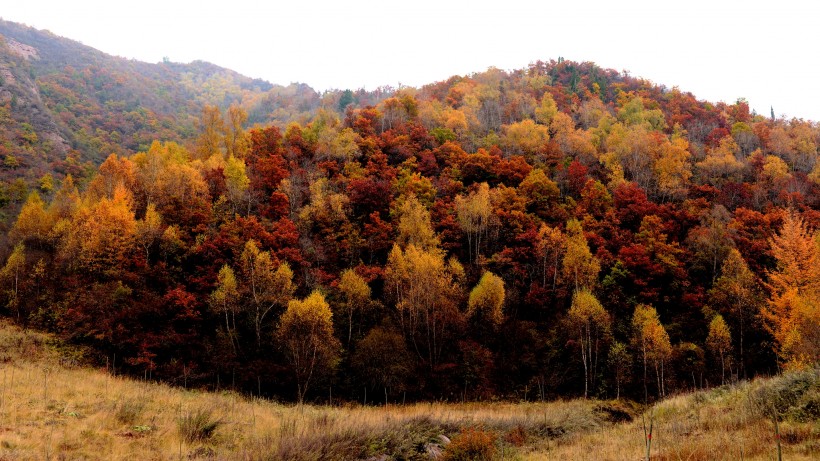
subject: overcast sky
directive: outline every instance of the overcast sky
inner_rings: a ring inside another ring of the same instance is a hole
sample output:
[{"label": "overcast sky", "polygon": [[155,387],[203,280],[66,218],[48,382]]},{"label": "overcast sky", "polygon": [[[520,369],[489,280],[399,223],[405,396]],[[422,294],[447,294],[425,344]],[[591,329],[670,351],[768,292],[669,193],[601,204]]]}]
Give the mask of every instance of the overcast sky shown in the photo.
[{"label": "overcast sky", "polygon": [[79,41],[110,54],[152,62],[205,60],[279,85],[303,81],[318,90],[404,85],[417,86],[494,67],[508,70],[522,68],[535,61],[563,58],[579,61],[592,61],[603,67],[630,71],[631,75],[693,93],[700,99],[731,102],[743,96],[758,113],[769,115],[771,105],[777,114],[820,121],[820,25],[820,2],[788,0],[769,2],[725,0],[666,2],[657,0],[561,2],[531,0],[479,1],[415,0],[411,1],[375,0],[285,2],[246,0],[142,0],[138,2],[103,0],[7,0],[0,10],[0,16]]}]

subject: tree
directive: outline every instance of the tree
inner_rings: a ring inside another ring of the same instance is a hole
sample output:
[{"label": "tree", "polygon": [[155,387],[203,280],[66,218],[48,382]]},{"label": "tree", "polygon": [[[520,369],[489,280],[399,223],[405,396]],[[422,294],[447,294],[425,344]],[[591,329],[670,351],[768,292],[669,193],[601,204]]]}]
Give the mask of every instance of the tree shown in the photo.
[{"label": "tree", "polygon": [[360,154],[358,143],[361,139],[356,132],[349,128],[325,127],[319,134],[315,151],[318,158],[323,159],[338,160],[344,162],[350,162]]},{"label": "tree", "polygon": [[463,268],[454,258],[445,263],[443,252],[437,248],[426,250],[410,244],[403,250],[397,243],[390,252],[385,269],[385,293],[395,301],[401,327],[412,343],[416,352],[422,360],[426,360],[432,369],[438,362],[449,337],[454,334],[461,320],[457,307],[462,300],[461,285],[464,274]]},{"label": "tree", "polygon": [[815,297],[800,297],[794,303],[791,315],[791,322],[793,326],[789,331],[782,344],[781,350],[784,355],[790,358],[790,367],[805,367],[820,364],[820,304]]},{"label": "tree", "polygon": [[287,310],[281,315],[277,336],[285,352],[286,357],[293,371],[297,385],[297,398],[301,405],[314,377],[331,373],[337,364],[340,345],[333,332],[332,313],[323,295],[319,291],[315,291],[303,300],[289,300]]},{"label": "tree", "polygon": [[532,157],[545,148],[546,145],[550,138],[547,126],[540,125],[529,119],[503,126],[502,145],[512,154],[524,155],[526,157]]},{"label": "tree", "polygon": [[583,232],[580,222],[572,218],[566,225],[567,232],[566,235],[566,250],[563,260],[563,276],[572,282],[576,291],[583,289],[592,289],[596,285],[598,275],[600,271],[600,264],[597,258],[592,255]]},{"label": "tree", "polygon": [[247,240],[240,258],[240,265],[246,292],[249,296],[252,309],[252,314],[257,343],[257,348],[261,348],[263,322],[275,307],[280,306],[284,307],[291,299],[296,288],[292,281],[293,273],[288,264],[284,262],[275,267],[269,252],[260,251],[255,240]]},{"label": "tree", "polygon": [[412,360],[404,339],[400,333],[381,327],[374,327],[363,339],[357,343],[351,362],[353,368],[361,378],[367,382],[371,387],[380,386],[385,389],[385,394],[391,391],[401,391],[409,384],[412,371]]},{"label": "tree", "polygon": [[719,314],[714,316],[709,325],[709,332],[706,340],[706,344],[712,354],[719,358],[721,366],[721,385],[725,384],[725,373],[727,356],[731,348],[731,337],[729,329],[721,315]]},{"label": "tree", "polygon": [[526,197],[528,210],[543,218],[549,217],[550,211],[560,198],[560,191],[556,183],[547,177],[543,169],[537,168],[531,171],[518,187],[522,196]]},{"label": "tree", "polygon": [[247,212],[250,212],[250,201],[248,192],[250,181],[246,173],[245,163],[242,159],[231,156],[226,161],[224,171],[226,190],[228,194],[228,198],[233,206],[234,213],[239,212],[242,208],[243,203],[247,201]]},{"label": "tree", "polygon": [[771,252],[776,260],[776,268],[768,273],[769,302],[762,311],[763,317],[775,340],[778,356],[788,367],[803,367],[817,360],[819,353],[807,354],[799,352],[810,348],[803,341],[816,337],[819,323],[805,322],[813,318],[818,310],[814,301],[820,293],[820,254],[817,237],[811,233],[803,220],[795,211],[790,210],[786,213],[780,232],[770,240]]},{"label": "tree", "polygon": [[47,173],[41,177],[38,182],[39,189],[45,194],[48,194],[52,192],[54,188],[54,181],[53,176],[49,173]]},{"label": "tree", "polygon": [[689,144],[681,133],[677,133],[672,137],[671,142],[664,142],[660,147],[658,157],[654,165],[655,173],[657,177],[658,187],[664,197],[673,197],[683,192],[688,184],[692,174],[689,162],[690,155],[689,150]]},{"label": "tree", "polygon": [[246,111],[236,104],[232,104],[228,109],[226,116],[226,120],[223,124],[223,140],[226,150],[226,156],[229,157],[233,156],[241,159],[245,158],[250,147],[250,141],[249,137],[242,127],[247,120],[248,116]]},{"label": "tree", "polygon": [[355,102],[354,98],[353,93],[350,89],[345,89],[342,93],[339,99],[338,106],[337,104],[338,111],[344,113],[347,106]]},{"label": "tree", "polygon": [[68,263],[68,267],[83,270],[88,274],[99,275],[115,278],[125,268],[128,258],[136,248],[134,244],[136,221],[132,210],[133,199],[129,191],[121,184],[115,188],[112,198],[103,197],[100,201],[90,206],[84,206],[76,211],[70,222],[65,221],[64,232],[59,247],[61,259]]},{"label": "tree", "polygon": [[39,244],[46,242],[53,225],[53,221],[47,212],[44,203],[37,192],[31,192],[23,206],[11,231],[11,236],[18,241]]},{"label": "tree", "polygon": [[14,248],[5,265],[0,271],[0,281],[2,279],[3,291],[7,300],[6,307],[16,314],[18,321],[21,320],[21,301],[20,290],[24,274],[26,259],[26,253],[24,243],[18,243]]},{"label": "tree", "polygon": [[703,213],[700,220],[700,226],[691,229],[688,238],[689,245],[693,249],[694,255],[708,271],[714,283],[718,273],[719,266],[732,247],[731,230],[728,226],[731,216],[727,209],[720,204],[712,206],[712,209]]},{"label": "tree", "polygon": [[602,161],[609,169],[614,178],[623,173],[625,178],[635,182],[644,190],[652,190],[655,184],[655,176],[653,168],[657,155],[658,138],[647,125],[641,124],[626,126],[620,123],[616,123],[607,137],[605,142],[606,152],[602,157]]},{"label": "tree", "polygon": [[54,196],[48,208],[48,212],[55,221],[62,219],[67,219],[71,217],[80,202],[80,198],[78,190],[71,175],[66,175]]},{"label": "tree", "polygon": [[162,235],[162,220],[160,215],[156,210],[154,204],[149,204],[146,210],[145,216],[140,220],[136,221],[135,228],[135,239],[145,251],[146,262],[148,262],[151,248],[154,244]]},{"label": "tree", "polygon": [[696,165],[702,172],[701,180],[706,183],[716,186],[720,186],[729,180],[733,180],[737,179],[743,167],[743,163],[736,159],[740,152],[740,148],[731,136],[725,136],[720,142],[718,146],[708,150],[705,158]]},{"label": "tree", "polygon": [[502,279],[489,271],[484,273],[478,283],[469,294],[467,316],[475,318],[479,317],[490,322],[492,326],[496,327],[502,323],[503,319],[503,308],[505,297],[504,283]]},{"label": "tree", "polygon": [[338,288],[344,299],[344,307],[347,313],[348,327],[348,337],[347,344],[350,348],[353,326],[353,319],[354,313],[360,313],[366,309],[370,303],[371,299],[371,290],[367,282],[352,269],[346,269],[341,275]]},{"label": "tree", "polygon": [[136,179],[134,162],[130,159],[126,157],[119,157],[115,154],[111,154],[106,159],[99,167],[97,173],[88,185],[85,195],[94,199],[112,198],[117,188],[121,187],[132,195],[135,189]]},{"label": "tree", "polygon": [[399,218],[397,244],[404,246],[412,245],[419,249],[426,250],[436,249],[439,244],[439,240],[434,231],[430,219],[430,213],[419,201],[414,195],[409,195],[399,207]]},{"label": "tree", "polygon": [[217,284],[215,290],[210,294],[209,303],[211,308],[219,313],[224,314],[226,334],[230,340],[234,353],[238,352],[238,339],[235,334],[236,328],[235,318],[238,308],[239,295],[234,271],[226,263],[220,270],[217,279]]},{"label": "tree", "polygon": [[542,281],[542,286],[546,288],[548,272],[552,271],[552,289],[555,290],[559,274],[559,264],[566,245],[566,237],[558,227],[551,227],[542,223],[538,233],[538,237],[536,245],[537,254],[541,257],[543,274]]},{"label": "tree", "polygon": [[736,248],[732,248],[723,263],[720,276],[708,294],[712,304],[717,307],[724,307],[724,311],[730,315],[730,319],[734,319],[738,322],[740,367],[744,377],[746,372],[745,363],[744,336],[748,323],[755,318],[758,311],[758,290],[756,277],[751,271],[739,252]]},{"label": "tree", "polygon": [[780,158],[772,155],[768,155],[764,158],[761,174],[767,185],[772,188],[782,184],[789,180],[791,177],[789,166]]},{"label": "tree", "polygon": [[196,143],[196,152],[199,159],[206,159],[215,155],[221,155],[220,145],[222,144],[222,134],[225,130],[220,111],[218,107],[210,105],[205,105],[202,110],[199,122],[199,127],[200,133]]},{"label": "tree", "polygon": [[620,399],[620,393],[621,385],[629,376],[632,363],[632,357],[628,350],[627,346],[619,341],[615,341],[609,351],[609,355],[608,362],[613,371],[616,384],[616,399]]},{"label": "tree", "polygon": [[645,394],[645,400],[648,400],[647,373],[649,361],[654,365],[657,381],[658,396],[662,398],[665,393],[663,373],[664,362],[671,356],[671,346],[667,332],[659,320],[657,312],[654,307],[646,305],[637,305],[633,314],[632,325],[633,334],[632,339],[633,345],[640,354],[643,366],[643,378]]},{"label": "tree", "polygon": [[549,126],[555,116],[558,112],[557,104],[549,92],[545,92],[541,100],[539,105],[535,110],[535,118],[538,123]]},{"label": "tree", "polygon": [[566,318],[570,327],[580,344],[582,362],[584,369],[584,398],[588,398],[590,382],[594,384],[597,367],[599,342],[606,339],[610,333],[611,320],[608,314],[596,297],[587,289],[581,289],[574,292],[571,306]]},{"label": "tree", "polygon": [[486,182],[480,184],[477,190],[472,193],[466,198],[461,195],[457,196],[454,203],[459,223],[462,229],[468,237],[468,245],[471,261],[478,262],[480,254],[481,238],[486,232],[491,214],[492,210],[488,185]]}]

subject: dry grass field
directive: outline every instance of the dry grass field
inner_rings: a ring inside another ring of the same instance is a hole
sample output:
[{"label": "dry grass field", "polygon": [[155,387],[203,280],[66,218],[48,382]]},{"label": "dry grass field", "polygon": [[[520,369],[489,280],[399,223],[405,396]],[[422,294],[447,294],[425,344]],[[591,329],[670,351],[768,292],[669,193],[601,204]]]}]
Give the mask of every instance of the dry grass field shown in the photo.
[{"label": "dry grass field", "polygon": [[626,403],[576,400],[545,403],[489,403],[447,404],[433,403],[380,407],[345,406],[333,407],[284,405],[227,392],[205,393],[113,376],[103,371],[68,365],[61,348],[50,337],[3,324],[0,329],[0,460],[98,460],[234,459],[249,460],[416,460],[429,459],[462,460],[641,460],[645,453],[642,421],[652,415],[653,425],[651,456],[652,460],[777,460],[774,421],[766,416],[775,407],[782,416],[779,426],[784,460],[820,459],[820,374],[817,370],[668,399],[644,414]]}]

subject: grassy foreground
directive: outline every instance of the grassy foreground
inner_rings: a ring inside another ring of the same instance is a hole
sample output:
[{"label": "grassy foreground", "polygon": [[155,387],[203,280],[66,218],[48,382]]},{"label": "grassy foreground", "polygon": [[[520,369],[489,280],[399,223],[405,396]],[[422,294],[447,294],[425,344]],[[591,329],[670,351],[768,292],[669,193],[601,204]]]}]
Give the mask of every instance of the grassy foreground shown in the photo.
[{"label": "grassy foreground", "polygon": [[504,460],[641,460],[645,453],[642,421],[652,415],[654,426],[651,451],[653,460],[776,460],[776,437],[772,415],[777,413],[784,460],[820,459],[820,373],[816,370],[668,399],[642,415],[625,403],[576,400],[546,403],[421,404],[380,407],[329,407],[284,405],[230,393],[202,393],[112,376],[101,371],[69,365],[50,337],[1,324],[0,333],[0,460],[52,459],[128,459],[357,460],[381,461],[393,459]]}]

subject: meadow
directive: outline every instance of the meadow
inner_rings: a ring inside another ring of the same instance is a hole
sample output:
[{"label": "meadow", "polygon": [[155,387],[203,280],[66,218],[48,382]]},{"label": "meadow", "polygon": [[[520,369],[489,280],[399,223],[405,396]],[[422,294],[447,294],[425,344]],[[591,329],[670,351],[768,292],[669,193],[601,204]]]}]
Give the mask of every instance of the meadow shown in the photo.
[{"label": "meadow", "polygon": [[328,406],[284,404],[231,392],[205,392],[113,375],[103,370],[77,365],[73,352],[49,336],[5,324],[0,327],[1,388],[0,393],[0,460],[54,459],[91,460],[176,459],[273,460],[550,460],[641,460],[646,455],[645,430],[652,426],[651,460],[776,460],[779,437],[783,460],[807,460],[820,458],[820,371],[815,369],[669,398],[647,409],[625,401],[572,400],[547,402],[435,403],[377,406],[348,405]]}]

